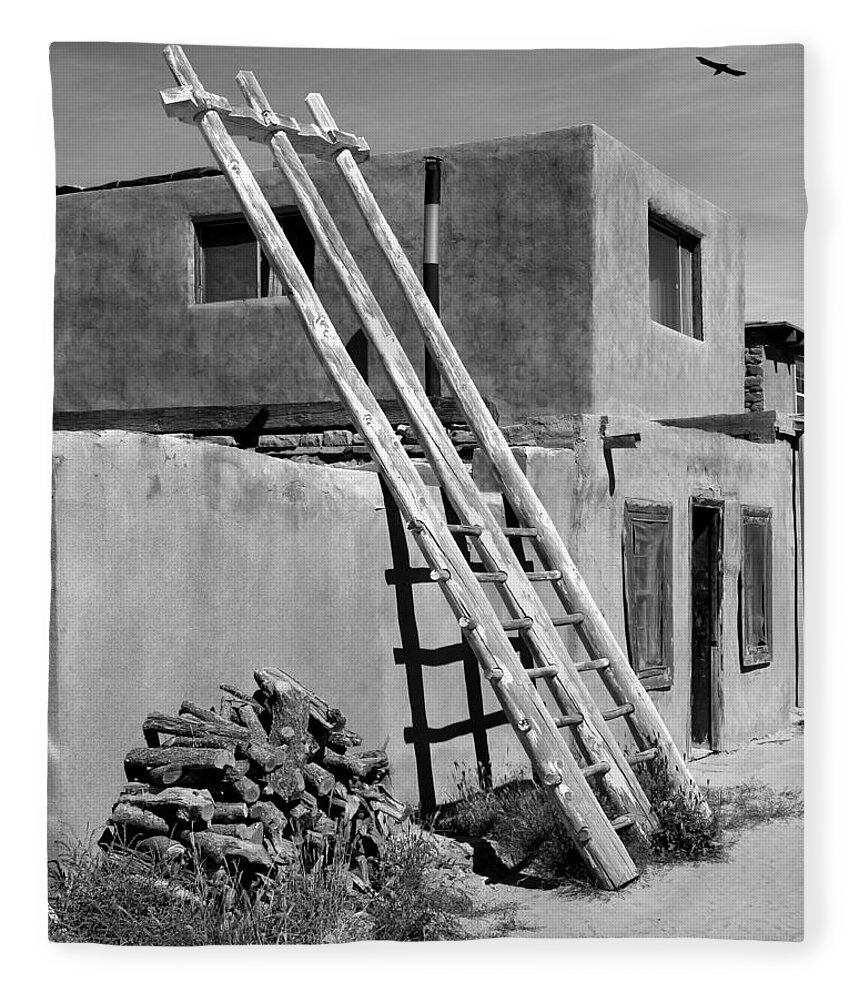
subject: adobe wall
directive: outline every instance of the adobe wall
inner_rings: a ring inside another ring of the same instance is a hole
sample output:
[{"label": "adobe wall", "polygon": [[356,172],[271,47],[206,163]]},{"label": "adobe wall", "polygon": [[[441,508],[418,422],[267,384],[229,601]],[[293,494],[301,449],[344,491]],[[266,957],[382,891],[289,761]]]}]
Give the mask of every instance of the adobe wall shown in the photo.
[{"label": "adobe wall", "polygon": [[[617,491],[610,497],[598,416],[575,416],[540,431],[547,442],[555,438],[556,447],[518,447],[515,452],[560,531],[595,598],[616,635],[624,637],[622,538],[625,499],[638,499],[672,504],[672,588],[674,681],[670,690],[653,692],[654,700],[682,751],[689,745],[691,619],[690,614],[690,498],[700,496],[724,501],[722,716],[717,722],[717,749],[728,749],[784,726],[795,697],[794,543],[792,513],[791,446],[785,439],[772,444],[754,443],[715,433],[666,427],[627,417],[608,417],[607,434],[641,433],[638,448],[612,451]],[[741,561],[740,510],[742,503],[773,508],[773,659],[769,666],[742,671],[738,638],[738,584]],[[486,489],[493,483],[481,455],[475,455],[475,479]],[[611,707],[600,682],[592,686],[600,705]],[[619,738],[629,740],[624,723],[617,723]],[[582,649],[576,650],[577,659],[585,658]]]},{"label": "adobe wall", "polygon": [[[55,410],[219,405],[336,398],[286,298],[193,305],[193,216],[236,213],[238,205],[223,178],[216,177],[68,195],[57,197]],[[442,310],[447,329],[482,392],[497,401],[505,418],[533,412],[566,412],[591,408],[591,227],[589,201],[592,132],[586,127],[528,136],[378,156],[361,168],[410,261],[420,275],[423,239],[423,154],[444,157],[443,206],[441,214]],[[309,159],[308,168],[418,371],[423,371],[423,344],[407,307],[334,165]],[[361,325],[342,296],[337,280],[319,248],[316,254],[316,288],[346,342]],[[257,175],[269,201],[276,209],[293,204],[292,192],[274,169]],[[372,385],[384,395],[394,394],[371,358]]]},{"label": "adobe wall", "polygon": [[[88,827],[100,831],[124,779],[122,761],[128,749],[142,744],[141,723],[150,710],[175,713],[184,698],[217,707],[219,682],[252,687],[254,668],[281,665],[346,711],[350,726],[365,737],[366,747],[381,746],[387,738],[395,787],[407,801],[418,802],[415,751],[403,738],[412,716],[403,665],[395,663],[394,651],[402,646],[394,589],[386,580],[393,554],[378,477],[371,472],[298,464],[235,449],[182,439],[109,431],[54,434],[51,657],[49,700],[49,848],[62,835],[85,836]],[[423,670],[429,726],[438,727],[468,719],[462,664]],[[434,648],[461,641],[459,631],[435,584],[413,587],[421,647]],[[474,748],[470,735],[435,746],[431,752],[438,800],[453,797],[455,760],[474,768]],[[520,767],[526,761],[508,727],[489,732],[492,759]],[[491,690],[484,689],[486,710],[497,710]],[[412,564],[425,565],[413,549]]]},{"label": "adobe wall", "polygon": [[[744,235],[740,225],[727,214],[679,184],[602,130],[594,128],[594,354],[592,392],[596,411],[666,417],[744,412]],[[699,341],[651,321],[649,291],[648,206],[660,216],[701,237],[701,302],[703,339]]]}]

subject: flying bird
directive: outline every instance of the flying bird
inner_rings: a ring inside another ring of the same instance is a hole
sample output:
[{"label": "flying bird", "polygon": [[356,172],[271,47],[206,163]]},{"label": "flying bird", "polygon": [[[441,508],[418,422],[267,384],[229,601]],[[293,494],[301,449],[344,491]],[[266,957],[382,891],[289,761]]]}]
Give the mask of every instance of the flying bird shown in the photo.
[{"label": "flying bird", "polygon": [[731,68],[727,63],[718,63],[710,60],[702,56],[696,56],[698,62],[715,70],[714,75],[719,75],[722,73],[727,73],[734,76],[739,76],[746,75],[747,72]]}]

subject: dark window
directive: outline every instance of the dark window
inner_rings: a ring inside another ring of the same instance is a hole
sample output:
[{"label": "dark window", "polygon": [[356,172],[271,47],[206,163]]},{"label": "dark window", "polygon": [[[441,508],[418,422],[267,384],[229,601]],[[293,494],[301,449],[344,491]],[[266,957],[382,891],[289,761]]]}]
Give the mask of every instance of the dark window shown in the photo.
[{"label": "dark window", "polygon": [[650,689],[671,687],[672,677],[671,535],[672,531],[671,509],[669,505],[627,501],[625,505],[623,549],[624,597],[628,648],[631,664],[645,687]]},{"label": "dark window", "polygon": [[798,353],[795,359],[794,374],[795,372],[795,412],[800,415],[804,415],[805,397],[804,372],[804,357],[803,353]]},{"label": "dark window", "polygon": [[[246,220],[241,217],[196,220],[195,227],[197,248],[195,301],[199,303],[271,297],[283,294],[281,287]],[[314,241],[301,215],[295,209],[274,213],[309,278],[314,281]]]},{"label": "dark window", "polygon": [[649,280],[651,317],[653,321],[696,339],[702,340],[700,280],[700,239],[649,213],[648,233],[649,241]]},{"label": "dark window", "polygon": [[742,662],[746,667],[770,663],[772,656],[771,581],[772,575],[772,522],[770,509],[742,507],[741,616],[741,632]]}]

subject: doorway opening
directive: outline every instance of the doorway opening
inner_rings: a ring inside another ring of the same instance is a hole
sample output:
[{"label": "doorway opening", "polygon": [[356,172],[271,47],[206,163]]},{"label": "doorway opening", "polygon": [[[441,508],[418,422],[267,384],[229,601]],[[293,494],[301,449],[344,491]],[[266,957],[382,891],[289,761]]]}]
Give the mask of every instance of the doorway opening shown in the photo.
[{"label": "doorway opening", "polygon": [[722,506],[720,502],[694,499],[691,504],[691,727],[691,743],[694,747],[716,749],[718,741],[717,733],[722,642],[721,614],[722,610]]}]

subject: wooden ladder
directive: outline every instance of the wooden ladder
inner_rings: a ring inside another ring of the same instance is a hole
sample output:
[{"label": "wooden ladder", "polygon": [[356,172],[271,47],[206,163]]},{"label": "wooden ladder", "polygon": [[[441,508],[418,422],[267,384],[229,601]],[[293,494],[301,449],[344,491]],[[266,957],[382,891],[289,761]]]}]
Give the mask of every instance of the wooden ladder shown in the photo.
[{"label": "wooden ladder", "polygon": [[[410,531],[530,761],[535,779],[554,804],[572,839],[599,884],[617,889],[635,878],[638,872],[617,832],[628,827],[645,836],[656,828],[654,814],[632,768],[660,756],[666,762],[670,782],[703,812],[708,809],[668,731],[581,578],[561,538],[472,381],[356,164],[369,154],[363,139],[338,129],[321,96],[313,94],[306,99],[316,123],[308,126],[273,111],[252,73],[242,71],[236,79],[249,107],[236,110],[225,98],[206,92],[180,46],[168,46],[163,52],[179,87],[161,93],[167,115],[197,125],[236,196],[272,267],[298,311],[309,340],[373,456]],[[488,507],[427,398],[419,379],[298,155],[307,151],[336,162],[365,221],[384,254],[417,320],[433,357],[493,467],[503,493],[522,527],[502,527]],[[318,245],[326,253],[384,367],[441,486],[460,523],[451,525],[430,499],[419,474],[372,393],[357,370],[254,177],[233,141],[233,135],[268,144]],[[601,713],[581,676],[591,670],[602,679],[617,707]],[[511,538],[530,540],[544,568],[527,573],[511,546]],[[542,580],[553,583],[566,614],[553,619],[533,586]],[[626,757],[609,728],[610,720],[624,717],[639,750]],[[590,660],[574,663],[557,628],[575,628]],[[509,640],[517,632],[531,655],[534,667],[524,667]],[[482,586],[496,585],[509,617],[498,616]],[[554,715],[540,695],[535,682],[543,679],[558,709]],[[484,569],[475,571],[464,550],[464,538],[474,549]],[[599,781],[607,812],[591,787]]]}]

